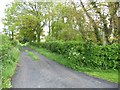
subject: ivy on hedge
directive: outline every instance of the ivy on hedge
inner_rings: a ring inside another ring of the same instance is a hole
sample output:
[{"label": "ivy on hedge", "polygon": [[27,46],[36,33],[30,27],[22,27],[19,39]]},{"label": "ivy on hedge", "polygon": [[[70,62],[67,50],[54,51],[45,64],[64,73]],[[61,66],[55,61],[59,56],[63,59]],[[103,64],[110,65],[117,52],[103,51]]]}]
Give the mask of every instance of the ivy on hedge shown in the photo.
[{"label": "ivy on hedge", "polygon": [[95,44],[89,41],[87,42],[70,41],[62,42],[64,41],[49,41],[51,42],[38,43],[40,44],[35,43],[32,45],[36,45],[38,47],[40,46],[49,50],[56,53],[61,54],[65,57],[67,57],[70,61],[71,62],[77,66],[86,67],[88,67],[96,69],[105,69],[103,70],[110,69],[119,69],[119,62],[118,53],[119,55],[118,50],[118,44],[115,44],[103,46]]}]

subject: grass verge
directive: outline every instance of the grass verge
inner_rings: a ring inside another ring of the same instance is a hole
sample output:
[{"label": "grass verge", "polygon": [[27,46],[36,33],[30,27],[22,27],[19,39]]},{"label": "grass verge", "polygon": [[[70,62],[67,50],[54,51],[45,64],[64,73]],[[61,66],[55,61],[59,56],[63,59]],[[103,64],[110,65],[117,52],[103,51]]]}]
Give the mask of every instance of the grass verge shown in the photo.
[{"label": "grass verge", "polygon": [[2,76],[1,74],[2,78],[2,81],[0,87],[3,88],[8,88],[12,87],[11,80],[11,79],[15,72],[15,70],[19,60],[19,54],[20,52],[18,48],[15,47],[13,48],[12,49],[8,51],[8,55],[9,55],[6,59],[6,61],[2,61]]},{"label": "grass verge", "polygon": [[30,57],[32,57],[33,60],[39,60],[39,59],[34,53],[27,50],[25,50]]},{"label": "grass verge", "polygon": [[60,64],[64,65],[65,66],[73,69],[78,71],[83,72],[91,76],[92,76],[103,79],[109,81],[113,82],[118,83],[118,71],[116,70],[97,70],[84,67],[77,66],[72,63],[66,58],[65,58],[61,55],[54,53],[50,52],[50,51],[43,48],[39,48],[34,46],[29,46],[39,53],[47,57],[48,59],[53,60],[59,63]]}]

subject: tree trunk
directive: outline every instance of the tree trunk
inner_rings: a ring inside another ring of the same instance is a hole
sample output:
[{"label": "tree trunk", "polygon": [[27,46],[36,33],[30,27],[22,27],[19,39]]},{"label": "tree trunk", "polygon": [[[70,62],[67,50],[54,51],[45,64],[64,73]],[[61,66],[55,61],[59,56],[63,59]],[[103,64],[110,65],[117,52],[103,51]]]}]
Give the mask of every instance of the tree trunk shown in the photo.
[{"label": "tree trunk", "polygon": [[104,29],[106,41],[107,44],[110,44],[109,37],[110,33],[106,23],[104,23]]},{"label": "tree trunk", "polygon": [[50,25],[50,19],[49,22],[49,33],[48,31],[49,35],[49,37],[51,32]]},{"label": "tree trunk", "polygon": [[38,33],[37,36],[37,41],[39,44],[40,40],[40,33]]},{"label": "tree trunk", "polygon": [[94,20],[93,19],[88,13],[83,4],[81,0],[80,0],[82,7],[90,21],[90,23],[92,23],[94,30],[94,34],[95,32],[96,39],[99,44],[101,44],[101,41],[98,28]]},{"label": "tree trunk", "polygon": [[[118,17],[118,35],[120,35],[120,17]],[[120,36],[118,36],[118,43],[120,43]]]},{"label": "tree trunk", "polygon": [[14,40],[14,32],[12,30],[12,36],[11,34],[12,38],[10,39]]}]

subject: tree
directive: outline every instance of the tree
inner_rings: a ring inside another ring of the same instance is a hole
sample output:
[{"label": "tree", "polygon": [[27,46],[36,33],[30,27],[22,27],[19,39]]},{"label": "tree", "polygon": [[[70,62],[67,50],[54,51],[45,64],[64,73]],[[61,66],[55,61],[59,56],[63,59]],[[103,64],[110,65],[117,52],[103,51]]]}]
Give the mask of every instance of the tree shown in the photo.
[{"label": "tree", "polygon": [[81,0],[80,1],[80,2],[84,11],[89,19],[90,23],[92,23],[94,30],[94,34],[95,32],[96,39],[98,43],[101,43],[101,39],[99,33],[98,26],[95,21],[90,15],[85,8]]},{"label": "tree", "polygon": [[[113,23],[114,23],[113,20],[113,19],[116,14],[118,7],[118,2],[111,2],[113,3],[109,2],[108,3],[108,8],[109,12],[105,15],[103,12],[103,15],[101,11],[103,11],[101,9],[103,8],[98,8],[103,5],[104,6],[103,7],[104,9],[106,4],[102,4],[102,5],[100,4],[95,3],[97,2],[91,2],[91,6],[92,5],[94,10],[95,10],[98,15],[99,13],[100,20],[103,25],[103,30],[105,33],[106,43],[109,44],[110,44],[110,43],[109,39],[111,34],[114,28],[114,32],[115,30],[116,32],[116,27]],[[114,25],[114,27],[113,29],[112,27],[112,23]],[[110,25],[108,27],[108,25],[110,21]],[[107,19],[108,18],[110,19]]]},{"label": "tree", "polygon": [[40,37],[42,33],[43,29],[43,27],[44,27],[46,23],[46,19],[44,13],[44,8],[45,4],[41,2],[22,2],[18,3],[17,2],[13,3],[10,5],[9,6],[6,10],[6,18],[4,20],[4,25],[5,25],[9,28],[7,28],[9,32],[12,32],[12,39],[13,39],[15,31],[16,30],[20,33],[18,34],[22,34],[20,36],[26,37],[30,42],[35,39],[38,41],[36,42],[40,42]]},{"label": "tree", "polygon": [[[27,2],[29,3],[24,3],[23,5],[24,9],[23,7],[24,11],[25,12],[21,14],[25,15],[28,20],[26,21],[30,21],[28,22],[32,24],[29,24],[28,27],[29,27],[29,25],[33,24],[33,26],[30,26],[30,28],[32,28],[32,30],[36,35],[37,42],[40,42],[40,37],[42,33],[43,29],[43,27],[44,27],[46,22],[44,13],[42,13],[44,9],[44,3],[40,2],[36,2],[32,3],[33,2]],[[34,18],[31,20],[28,19],[31,19],[32,16]],[[27,16],[30,16],[30,18],[27,18]],[[23,22],[24,24],[24,19]],[[27,27],[27,25],[25,26]],[[26,15],[27,14],[29,15]]]},{"label": "tree", "polygon": [[[59,3],[52,9],[52,13],[54,13],[53,17],[54,17],[51,24],[52,30],[52,37],[57,38],[55,39],[70,40],[75,40],[75,37],[78,41],[78,37],[80,41],[81,39],[81,37],[85,37],[85,35],[82,35],[84,34],[80,32],[84,31],[84,16],[81,14],[79,13],[82,12],[75,9],[74,10],[74,6],[70,3],[69,4],[65,3]],[[68,32],[70,33],[67,33]],[[73,35],[74,34],[76,35]]]},{"label": "tree", "polygon": [[4,26],[4,31],[7,35],[8,33],[12,40],[14,39],[14,33],[17,32],[15,25],[16,27],[16,16],[18,13],[18,9],[19,3],[17,2],[14,3],[10,3],[12,4],[7,5],[7,7],[5,11],[5,16],[7,16],[3,19],[3,23],[5,27]]},{"label": "tree", "polygon": [[[120,3],[116,2],[102,2],[96,1],[98,2],[91,2],[86,4],[88,5],[84,5],[81,0],[80,1],[81,5],[86,15],[89,19],[90,24],[89,22],[90,25],[91,23],[94,29],[94,32],[96,36],[97,42],[101,44],[102,44],[102,41],[106,42],[106,44],[110,44],[113,43],[115,38],[117,39],[118,38],[117,29],[118,25],[117,27],[118,23],[117,25],[118,21],[117,20],[116,12],[118,8],[118,4]],[[102,39],[102,35],[104,36],[105,35],[105,38]],[[112,37],[113,39],[113,40],[111,39]],[[101,33],[105,33],[103,34]],[[91,12],[93,13],[90,13]]]},{"label": "tree", "polygon": [[[35,41],[40,42],[40,37],[42,36],[44,27],[48,27],[48,37],[53,38],[59,40],[66,40],[64,41],[71,40],[80,40],[85,41],[92,40],[95,44],[97,41],[97,44],[102,44],[102,42],[107,42],[105,43],[110,44],[116,42],[118,38],[118,22],[116,14],[116,12],[118,8],[119,3],[117,2],[90,2],[85,4],[80,0],[80,3],[76,3],[72,1],[63,3],[43,2],[17,2],[12,3],[7,6],[6,11],[6,16],[3,20],[5,26],[4,31],[5,31],[7,35],[8,33],[13,40],[16,35],[17,35],[17,39],[19,37],[21,41],[24,40],[24,41],[35,42]],[[105,34],[105,38],[103,37]]]}]

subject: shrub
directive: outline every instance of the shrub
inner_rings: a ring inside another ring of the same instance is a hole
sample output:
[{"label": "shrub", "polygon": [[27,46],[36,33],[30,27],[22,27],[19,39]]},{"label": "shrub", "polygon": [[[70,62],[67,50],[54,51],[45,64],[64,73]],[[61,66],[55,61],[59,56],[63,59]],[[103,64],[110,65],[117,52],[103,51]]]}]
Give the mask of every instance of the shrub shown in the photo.
[{"label": "shrub", "polygon": [[16,47],[17,43],[14,41],[10,41],[10,40],[7,36],[3,35],[0,35],[0,37],[2,40],[0,42],[0,53],[1,51],[0,55],[1,53],[0,58],[0,64],[1,78],[2,80],[0,81],[2,81],[0,85],[1,88],[10,88],[11,86],[11,81],[10,83],[11,78],[14,73],[15,68],[18,61],[19,51],[20,50]]},{"label": "shrub", "polygon": [[62,42],[64,41],[49,41],[51,42],[47,42],[41,43],[37,45],[39,47],[40,46],[49,50],[56,53],[61,54],[65,57],[66,57],[70,60],[70,64],[71,62],[77,66],[75,67],[79,66],[92,68],[97,69],[105,69],[103,70],[110,69],[119,69],[118,56],[118,44],[107,45],[105,46],[97,45],[89,41],[87,42],[70,41]]}]

